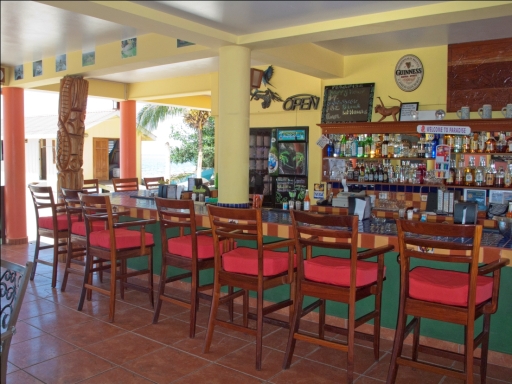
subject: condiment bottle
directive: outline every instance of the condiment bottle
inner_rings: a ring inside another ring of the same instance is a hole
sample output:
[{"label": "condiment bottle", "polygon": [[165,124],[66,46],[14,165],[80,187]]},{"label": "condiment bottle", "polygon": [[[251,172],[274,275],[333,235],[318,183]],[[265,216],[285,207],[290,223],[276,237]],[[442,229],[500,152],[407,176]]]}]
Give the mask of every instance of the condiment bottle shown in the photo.
[{"label": "condiment bottle", "polygon": [[507,211],[506,216],[508,218],[512,218],[512,201],[509,201],[508,213]]},{"label": "condiment bottle", "polygon": [[306,188],[306,191],[304,201],[303,210],[305,211],[309,211],[310,209],[310,199],[308,190]]}]

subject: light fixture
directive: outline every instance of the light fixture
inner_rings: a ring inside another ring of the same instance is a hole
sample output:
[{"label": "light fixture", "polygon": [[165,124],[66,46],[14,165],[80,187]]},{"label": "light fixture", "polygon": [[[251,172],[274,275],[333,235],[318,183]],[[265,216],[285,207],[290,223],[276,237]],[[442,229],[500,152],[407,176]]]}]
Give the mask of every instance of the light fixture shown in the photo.
[{"label": "light fixture", "polygon": [[250,83],[251,89],[259,88],[261,86],[261,82],[263,77],[264,71],[262,70],[251,68],[250,71]]}]

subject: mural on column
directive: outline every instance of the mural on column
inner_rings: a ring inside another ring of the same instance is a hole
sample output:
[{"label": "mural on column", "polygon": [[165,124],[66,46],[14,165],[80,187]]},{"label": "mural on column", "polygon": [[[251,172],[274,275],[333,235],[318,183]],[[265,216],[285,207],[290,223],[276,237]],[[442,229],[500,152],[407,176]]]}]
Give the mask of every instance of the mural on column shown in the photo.
[{"label": "mural on column", "polygon": [[60,193],[61,187],[73,189],[81,189],[83,185],[83,147],[85,126],[84,122],[85,120],[88,90],[88,81],[84,80],[82,76],[76,76],[70,75],[63,78],[60,83],[58,132],[56,145],[58,178],[57,188]]}]

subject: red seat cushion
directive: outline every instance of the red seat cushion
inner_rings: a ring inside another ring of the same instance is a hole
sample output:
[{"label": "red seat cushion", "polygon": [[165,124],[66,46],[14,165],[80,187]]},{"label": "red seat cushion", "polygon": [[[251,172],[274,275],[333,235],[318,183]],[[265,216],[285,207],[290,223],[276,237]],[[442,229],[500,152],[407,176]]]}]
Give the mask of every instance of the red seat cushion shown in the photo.
[{"label": "red seat cushion", "polygon": [[[304,272],[306,279],[318,282],[341,286],[350,286],[350,259],[346,258],[341,258],[326,256],[319,256],[308,260],[304,260]],[[357,261],[356,286],[359,287],[371,284],[377,281],[378,264],[373,262]],[[386,271],[384,267],[384,277]]]},{"label": "red seat cushion", "polygon": [[[258,275],[258,253],[257,249],[241,247],[225,253],[222,256],[222,265],[225,271],[250,275]],[[263,257],[263,276],[271,276],[279,274],[288,270],[288,252],[280,252],[265,250]]]},{"label": "red seat cushion", "polygon": [[[192,257],[192,240],[190,234],[185,236],[175,237],[168,239],[168,250],[170,253],[190,258]],[[197,244],[198,258],[201,259],[214,258],[214,246],[213,237],[201,235],[197,237]]]},{"label": "red seat cushion", "polygon": [[[46,216],[44,217],[39,217],[38,222],[39,227],[42,228],[49,229],[53,229],[53,217],[51,216]],[[68,229],[68,225],[67,216],[66,214],[60,214],[62,215],[57,215],[57,228],[59,231],[66,230]],[[71,216],[72,222],[73,222],[78,220],[78,216]]]},{"label": "red seat cushion", "polygon": [[[121,249],[136,248],[141,246],[141,239],[140,232],[136,231],[128,230],[123,228],[115,229],[116,245],[117,249]],[[90,245],[105,248],[110,248],[110,230],[94,231],[89,236]],[[153,234],[146,232],[145,237],[146,246],[150,246],[154,245]]]},{"label": "red seat cushion", "polygon": [[[86,237],[86,233],[85,222],[83,221],[72,222],[72,227],[71,232],[74,234]],[[93,231],[96,231],[105,230],[105,226],[106,222],[104,221],[93,221],[92,225],[93,227]]]},{"label": "red seat cushion", "polygon": [[[424,267],[417,267],[409,272],[409,295],[413,298],[426,301],[458,306],[467,307],[468,303],[468,297],[469,275],[466,273],[453,271],[441,270]],[[492,297],[493,281],[492,277],[477,276],[476,300],[476,304],[482,303]]]}]

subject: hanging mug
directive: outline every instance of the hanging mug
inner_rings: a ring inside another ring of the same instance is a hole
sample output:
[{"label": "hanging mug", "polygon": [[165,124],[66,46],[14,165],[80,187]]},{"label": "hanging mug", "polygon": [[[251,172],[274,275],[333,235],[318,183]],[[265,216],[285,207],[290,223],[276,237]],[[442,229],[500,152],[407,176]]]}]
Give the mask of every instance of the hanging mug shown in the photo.
[{"label": "hanging mug", "polygon": [[488,119],[492,118],[492,106],[489,104],[485,104],[480,108],[478,109],[478,113],[482,119]]},{"label": "hanging mug", "polygon": [[512,104],[507,104],[506,106],[501,109],[501,111],[505,118],[512,118]]},{"label": "hanging mug", "polygon": [[470,107],[468,106],[462,106],[460,110],[456,111],[456,113],[460,120],[461,119],[469,119],[470,117]]}]

